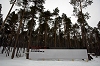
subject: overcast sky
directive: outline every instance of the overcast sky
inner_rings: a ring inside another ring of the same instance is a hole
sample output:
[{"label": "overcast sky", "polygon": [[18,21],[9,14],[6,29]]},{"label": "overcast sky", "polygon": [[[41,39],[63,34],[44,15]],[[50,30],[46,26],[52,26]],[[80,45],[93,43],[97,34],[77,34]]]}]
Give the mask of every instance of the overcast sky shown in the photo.
[{"label": "overcast sky", "polygon": [[[73,12],[73,8],[71,4],[70,3],[69,4],[70,0],[46,0],[46,3],[45,1],[44,7],[48,10],[53,11],[53,8],[54,10],[57,6],[59,8],[60,12],[59,14],[61,15],[63,13],[67,13],[65,14],[69,17],[71,17],[72,22],[75,23],[77,22],[77,17],[76,19],[73,15],[72,17]],[[91,18],[87,21],[89,25],[93,27],[97,26],[97,24],[100,20],[100,0],[93,0],[93,4],[89,6],[84,10],[87,11],[90,13]],[[2,12],[4,19],[7,14],[11,6],[9,2],[9,0],[0,0],[0,4],[2,4],[2,11],[1,14]],[[15,7],[12,9],[14,10],[17,8]]]}]

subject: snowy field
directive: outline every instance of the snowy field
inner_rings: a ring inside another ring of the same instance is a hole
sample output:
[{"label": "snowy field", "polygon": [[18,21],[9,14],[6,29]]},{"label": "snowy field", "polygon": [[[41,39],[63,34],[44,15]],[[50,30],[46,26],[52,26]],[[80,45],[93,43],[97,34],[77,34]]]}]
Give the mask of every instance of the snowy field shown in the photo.
[{"label": "snowy field", "polygon": [[0,54],[0,66],[100,66],[100,57],[97,58],[93,56],[93,60],[86,62],[87,61],[77,60],[73,60],[75,61],[69,60],[64,61],[62,60],[52,60],[54,61],[50,60],[29,60],[25,59],[25,56],[18,58],[10,59],[10,57],[6,57],[6,55],[4,54]]}]

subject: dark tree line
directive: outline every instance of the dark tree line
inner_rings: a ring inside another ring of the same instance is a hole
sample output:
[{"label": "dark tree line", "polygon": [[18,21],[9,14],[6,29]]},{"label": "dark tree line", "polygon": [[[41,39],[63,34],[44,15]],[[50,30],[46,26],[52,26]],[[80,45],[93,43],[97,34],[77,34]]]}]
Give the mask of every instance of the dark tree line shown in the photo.
[{"label": "dark tree line", "polygon": [[[1,12],[2,6],[0,3],[0,29],[3,21],[3,20]],[[2,45],[1,46],[2,41],[1,37],[2,31],[0,31],[0,48]]]},{"label": "dark tree line", "polygon": [[[42,5],[46,2],[43,0],[11,0],[10,3],[12,3],[12,6],[6,18],[2,24],[0,20],[1,25],[0,30],[0,45],[3,46],[2,53],[5,51],[6,51],[8,56],[9,56],[9,53],[12,52],[12,56],[11,57],[13,60],[15,53],[18,58],[20,55],[21,47],[24,54],[25,51],[26,53],[26,58],[29,59],[29,49],[33,47],[47,47],[52,48],[69,49],[82,49],[86,48],[90,53],[95,53],[96,55],[100,55],[100,51],[97,50],[100,50],[100,21],[98,22],[97,27],[93,27],[89,26],[86,20],[89,19],[89,13],[87,12],[85,13],[84,14],[82,9],[87,7],[87,6],[92,4],[94,2],[91,0],[71,0],[70,3],[73,7],[74,8],[73,13],[77,18],[77,23],[74,24],[72,23],[70,18],[64,13],[60,16],[59,13],[60,10],[57,8],[54,9],[53,12],[52,12],[48,10],[44,10],[44,6]],[[16,11],[11,12],[11,10],[15,3],[16,6],[22,7],[19,9],[14,10]],[[1,13],[1,8],[0,10],[0,15]],[[27,48],[26,50],[24,49]],[[0,18],[1,20],[1,16]],[[15,48],[12,48],[13,47]]]}]

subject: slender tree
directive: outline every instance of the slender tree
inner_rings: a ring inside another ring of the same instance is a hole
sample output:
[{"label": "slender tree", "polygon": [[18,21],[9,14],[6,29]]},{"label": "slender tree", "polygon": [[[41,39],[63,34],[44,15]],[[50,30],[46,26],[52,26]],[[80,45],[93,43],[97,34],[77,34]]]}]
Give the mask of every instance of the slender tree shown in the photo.
[{"label": "slender tree", "polygon": [[79,43],[76,41],[78,41],[77,34],[79,29],[79,25],[76,23],[75,23],[72,28],[73,37],[74,41],[74,43],[73,43],[75,48],[79,48]]},{"label": "slender tree", "polygon": [[89,19],[89,13],[85,13],[84,15],[83,10],[83,8],[86,8],[87,6],[92,4],[94,2],[91,0],[70,0],[70,4],[73,5],[74,11],[73,9],[74,15],[78,17],[78,22],[80,23],[81,27],[82,39],[82,43],[83,47],[87,47],[86,42],[85,44],[86,39],[85,28],[86,19]]},{"label": "slender tree", "polygon": [[11,4],[12,3],[13,3],[5,19],[0,28],[0,32],[2,30],[5,23],[13,7],[16,1],[17,0],[14,0],[14,2],[12,2],[13,0],[11,0]]},{"label": "slender tree", "polygon": [[57,18],[59,14],[59,10],[58,7],[54,9],[53,12],[54,17],[55,15],[54,27],[54,44],[56,48],[57,42],[57,38],[56,40],[57,35],[56,37],[57,33],[57,28],[58,20],[57,19],[59,18]]},{"label": "slender tree", "polygon": [[14,47],[11,58],[12,60],[14,58],[15,50],[16,50],[16,46],[18,42],[19,35],[20,31],[21,26],[22,28],[22,23],[25,11],[26,7],[28,3],[28,1],[27,0],[23,0],[23,1],[19,3],[18,1],[18,5],[20,5],[24,8],[21,13],[22,13],[22,14],[21,18],[19,22],[19,26],[17,32],[16,39]]},{"label": "slender tree", "polygon": [[31,43],[31,39],[32,31],[34,25],[37,12],[41,12],[43,8],[43,6],[44,0],[37,0],[39,1],[35,0],[29,0],[29,1],[34,3],[34,6],[33,4],[31,8],[30,6],[31,12],[30,10],[30,14],[32,18],[31,19],[32,21],[30,23],[29,35],[29,39],[27,51],[26,59],[29,59],[29,51]]},{"label": "slender tree", "polygon": [[64,30],[65,32],[64,33],[66,37],[68,45],[67,43],[67,46],[68,48],[71,47],[70,34],[71,26],[72,22],[71,22],[70,18],[67,17],[66,14],[63,13],[62,16],[64,26]]}]

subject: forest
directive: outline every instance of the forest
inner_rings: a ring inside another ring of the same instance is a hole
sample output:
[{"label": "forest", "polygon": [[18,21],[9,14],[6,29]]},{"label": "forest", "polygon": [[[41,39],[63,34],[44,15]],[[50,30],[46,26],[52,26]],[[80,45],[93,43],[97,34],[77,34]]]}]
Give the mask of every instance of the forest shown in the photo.
[{"label": "forest", "polygon": [[[76,18],[77,16],[77,23],[73,24],[70,18],[70,17],[67,16],[67,14],[63,13],[60,17],[59,13],[60,9],[59,11],[58,7],[53,10],[53,12],[49,11],[50,10],[45,10],[43,4],[45,4],[45,0],[10,0],[10,2],[8,3],[12,4],[11,8],[8,9],[10,9],[5,19],[3,20],[2,12],[1,14],[2,8],[2,4],[0,4],[0,47],[3,47],[2,51],[0,51],[3,55],[4,52],[6,52],[8,57],[10,52],[12,53],[11,60],[12,58],[13,60],[15,53],[17,57],[18,55],[17,53],[21,51],[22,48],[23,50],[23,54],[25,51],[25,47],[26,49],[27,54],[26,55],[26,59],[29,59],[29,51],[31,48],[36,49],[44,48],[45,49],[87,49],[88,53],[95,53],[96,56],[100,55],[100,51],[97,50],[100,50],[100,21],[98,21],[97,27],[91,27],[90,24],[89,26],[87,21],[90,17],[90,16],[88,12],[84,13],[83,10],[83,9],[88,7],[89,5],[91,6],[93,2],[92,0],[70,0],[70,3],[73,7],[73,14]],[[11,11],[14,5],[20,7],[20,9],[17,9],[14,11],[13,12]]]}]

